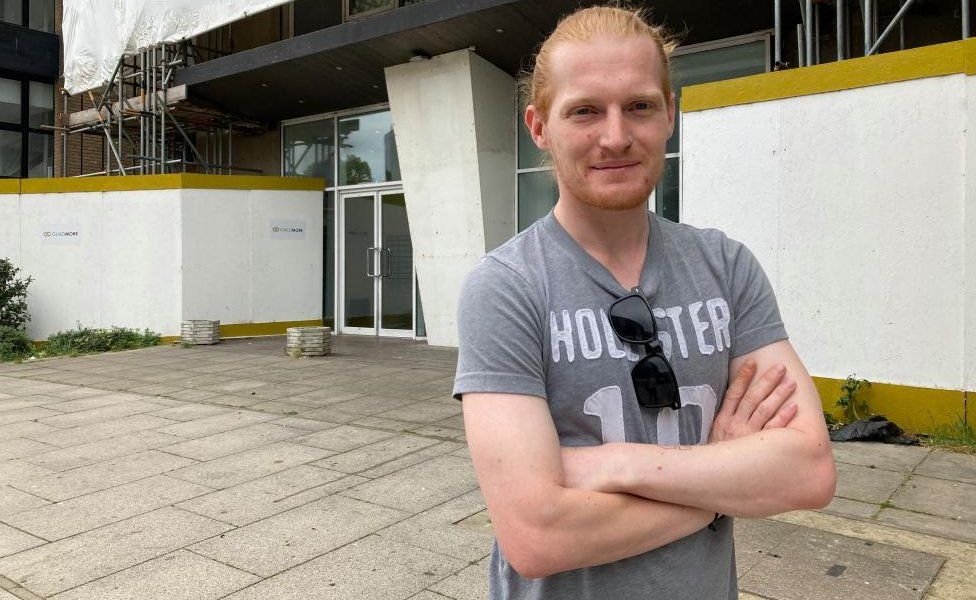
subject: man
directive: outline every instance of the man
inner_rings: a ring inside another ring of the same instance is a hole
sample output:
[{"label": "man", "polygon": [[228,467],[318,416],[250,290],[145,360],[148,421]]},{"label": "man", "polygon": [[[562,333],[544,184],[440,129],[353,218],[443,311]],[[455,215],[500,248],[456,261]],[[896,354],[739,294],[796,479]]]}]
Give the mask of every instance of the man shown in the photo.
[{"label": "man", "polygon": [[480,261],[464,284],[459,311],[460,354],[454,396],[462,398],[468,444],[496,534],[489,577],[492,599],[622,598],[711,599],[737,597],[730,516],[756,517],[825,505],[833,496],[835,473],[817,390],[788,341],[769,282],[749,250],[718,232],[669,223],[646,211],[646,200],[661,176],[666,142],[674,127],[675,107],[668,76],[668,46],[660,32],[632,11],[596,6],[564,18],[540,50],[531,79],[525,121],[536,144],[552,158],[560,196],[553,212]]}]

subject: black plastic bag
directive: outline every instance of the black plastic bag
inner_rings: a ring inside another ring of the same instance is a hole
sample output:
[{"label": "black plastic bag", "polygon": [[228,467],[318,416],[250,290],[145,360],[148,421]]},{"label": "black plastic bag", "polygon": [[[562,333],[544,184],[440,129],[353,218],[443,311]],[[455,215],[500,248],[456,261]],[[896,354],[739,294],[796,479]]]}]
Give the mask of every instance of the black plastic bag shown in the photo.
[{"label": "black plastic bag", "polygon": [[830,439],[835,442],[858,441],[877,441],[885,443],[896,444],[917,445],[918,441],[912,437],[906,436],[901,428],[881,415],[876,415],[846,425],[839,429],[830,432]]}]

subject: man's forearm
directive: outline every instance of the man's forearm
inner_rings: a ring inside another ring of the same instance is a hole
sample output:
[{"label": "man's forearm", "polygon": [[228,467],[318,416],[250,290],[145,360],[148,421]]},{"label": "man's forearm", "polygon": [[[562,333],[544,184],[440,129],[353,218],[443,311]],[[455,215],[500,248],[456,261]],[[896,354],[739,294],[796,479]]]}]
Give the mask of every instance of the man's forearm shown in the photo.
[{"label": "man's forearm", "polygon": [[[500,535],[499,540],[507,559],[526,577],[541,577],[568,570],[607,563],[635,556],[678,540],[703,528],[714,519],[714,512],[652,500],[624,493],[608,493],[560,487],[555,487],[543,514],[525,515],[528,519],[510,530],[518,533],[519,543],[510,547]],[[525,539],[535,539],[535,544],[524,544]],[[532,553],[518,557],[516,553]]]},{"label": "man's forearm", "polygon": [[833,493],[833,462],[829,445],[805,432],[786,428],[762,431],[733,440],[709,445],[671,447],[643,444],[609,444],[596,450],[605,453],[601,458],[607,466],[604,490],[629,493],[669,503],[691,506],[730,515],[752,517],[767,516],[791,510],[821,506],[828,503]]}]

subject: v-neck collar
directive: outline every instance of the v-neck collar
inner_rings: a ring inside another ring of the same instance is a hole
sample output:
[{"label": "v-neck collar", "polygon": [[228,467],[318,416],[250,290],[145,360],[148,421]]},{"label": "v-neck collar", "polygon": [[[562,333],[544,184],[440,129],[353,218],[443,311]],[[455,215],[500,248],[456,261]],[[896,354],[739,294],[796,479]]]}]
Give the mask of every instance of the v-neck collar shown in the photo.
[{"label": "v-neck collar", "polygon": [[[631,293],[630,289],[624,288],[604,265],[590,254],[567,232],[550,211],[543,219],[542,225],[575,260],[591,278],[607,291],[619,298]],[[647,215],[649,226],[648,244],[639,280],[639,284],[646,297],[651,298],[656,294],[659,285],[664,246],[661,237],[661,230],[656,216],[648,210]]]}]

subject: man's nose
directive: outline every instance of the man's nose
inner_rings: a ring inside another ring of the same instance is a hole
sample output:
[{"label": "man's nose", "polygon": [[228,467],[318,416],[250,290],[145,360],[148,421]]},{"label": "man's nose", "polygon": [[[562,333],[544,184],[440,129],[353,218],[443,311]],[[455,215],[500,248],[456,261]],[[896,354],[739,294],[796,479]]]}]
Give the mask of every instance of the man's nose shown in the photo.
[{"label": "man's nose", "polygon": [[629,148],[633,141],[632,135],[629,129],[629,125],[622,110],[618,108],[610,108],[606,113],[603,131],[601,132],[600,145],[608,151],[617,153],[625,151]]}]

